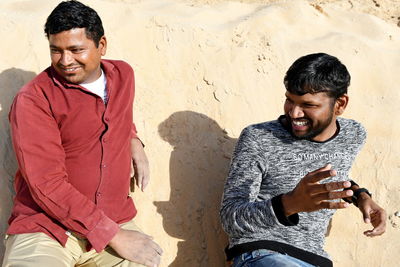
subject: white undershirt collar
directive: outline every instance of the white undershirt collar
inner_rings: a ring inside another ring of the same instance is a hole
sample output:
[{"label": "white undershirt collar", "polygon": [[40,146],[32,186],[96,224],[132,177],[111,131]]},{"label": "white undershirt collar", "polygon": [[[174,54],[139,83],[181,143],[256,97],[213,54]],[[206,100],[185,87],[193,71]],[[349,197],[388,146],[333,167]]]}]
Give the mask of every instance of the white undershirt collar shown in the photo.
[{"label": "white undershirt collar", "polygon": [[101,76],[96,80],[90,83],[83,83],[79,85],[85,88],[91,92],[97,95],[102,98],[103,102],[107,102],[107,93],[106,86],[107,82],[106,77],[104,74],[103,70],[101,68]]}]

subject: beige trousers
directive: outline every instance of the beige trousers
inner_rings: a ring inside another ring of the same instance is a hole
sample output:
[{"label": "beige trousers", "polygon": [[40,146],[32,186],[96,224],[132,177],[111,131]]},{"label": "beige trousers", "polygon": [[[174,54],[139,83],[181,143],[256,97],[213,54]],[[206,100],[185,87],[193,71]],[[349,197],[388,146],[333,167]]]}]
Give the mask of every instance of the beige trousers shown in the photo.
[{"label": "beige trousers", "polygon": [[[26,234],[19,234],[6,236],[5,241],[6,249],[2,267],[70,267],[74,266],[85,267],[141,267],[142,265],[131,262],[120,257],[112,248],[107,246],[102,252],[98,253],[94,250],[86,251],[87,240],[78,238],[73,235],[69,235],[65,248],[57,241],[42,233],[30,233]],[[131,230],[141,231],[133,221],[122,224],[120,228]]]}]

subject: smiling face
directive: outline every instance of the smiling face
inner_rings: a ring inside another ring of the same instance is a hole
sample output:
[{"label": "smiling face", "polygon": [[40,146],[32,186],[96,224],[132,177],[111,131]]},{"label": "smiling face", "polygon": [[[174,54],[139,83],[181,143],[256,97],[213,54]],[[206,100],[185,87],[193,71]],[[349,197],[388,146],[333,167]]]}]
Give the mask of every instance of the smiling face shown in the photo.
[{"label": "smiling face", "polygon": [[50,52],[52,65],[60,76],[61,75],[68,82],[76,84],[93,82],[100,77],[101,73],[100,63],[101,57],[105,55],[107,42],[104,36],[100,39],[98,47],[97,48],[93,40],[87,38],[84,28],[73,28],[73,29],[54,34],[50,34],[49,37]]},{"label": "smiling face", "polygon": [[312,94],[309,93],[299,96],[286,91],[286,100],[284,106],[284,110],[287,124],[291,130],[292,134],[301,139],[308,139],[321,142],[326,141],[334,135],[337,129],[336,122],[337,116],[342,114],[347,104],[348,100],[347,95],[344,95],[335,100],[324,92]]}]

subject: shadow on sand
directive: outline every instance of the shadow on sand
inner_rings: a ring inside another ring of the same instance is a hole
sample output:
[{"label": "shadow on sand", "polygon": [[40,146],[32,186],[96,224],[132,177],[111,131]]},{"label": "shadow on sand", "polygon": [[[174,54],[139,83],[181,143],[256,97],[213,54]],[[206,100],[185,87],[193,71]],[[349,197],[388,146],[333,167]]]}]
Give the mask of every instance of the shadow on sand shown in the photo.
[{"label": "shadow on sand", "polygon": [[224,248],[227,244],[227,238],[221,227],[219,217],[219,208],[224,184],[229,167],[230,159],[236,140],[228,136],[225,130],[220,127],[214,120],[202,114],[190,111],[181,111],[173,114],[159,125],[159,133],[162,139],[170,143],[174,148],[171,154],[169,164],[171,193],[169,201],[154,202],[158,211],[163,217],[163,227],[169,235],[182,240],[178,242],[178,255],[169,267],[196,266],[210,267],[211,262],[214,267],[225,266]]},{"label": "shadow on sand", "polygon": [[[30,80],[36,76],[35,72],[25,71],[20,69],[13,68],[0,72],[0,237],[3,241],[3,237],[8,225],[7,221],[10,215],[12,203],[12,198],[14,194],[13,183],[13,178],[17,169],[17,165],[12,147],[8,117],[8,113],[14,98],[19,89]],[[4,246],[3,242],[0,242],[0,262],[2,262],[4,251]]]}]

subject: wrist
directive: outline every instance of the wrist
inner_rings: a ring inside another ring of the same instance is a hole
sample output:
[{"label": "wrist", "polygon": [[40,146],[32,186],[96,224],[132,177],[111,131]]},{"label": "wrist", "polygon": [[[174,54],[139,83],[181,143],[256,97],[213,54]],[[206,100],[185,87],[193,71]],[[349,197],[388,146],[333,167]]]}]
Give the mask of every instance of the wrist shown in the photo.
[{"label": "wrist", "polygon": [[363,188],[359,188],[356,190],[354,190],[354,193],[352,197],[353,204],[358,207],[361,200],[362,201],[367,199],[371,199],[371,194],[367,189]]},{"label": "wrist", "polygon": [[284,195],[283,193],[281,198],[283,210],[285,216],[288,217],[291,215],[296,214],[297,212],[294,207],[293,202],[293,198],[291,194],[291,192],[285,194]]},{"label": "wrist", "polygon": [[111,239],[108,244],[108,245],[112,247],[117,243],[121,233],[121,229],[119,229],[116,233]]},{"label": "wrist", "polygon": [[281,194],[281,195],[276,196],[271,199],[271,204],[276,217],[280,224],[284,225],[285,226],[292,226],[297,225],[299,221],[299,217],[297,213],[294,213],[290,215],[288,215],[285,211],[283,207],[283,203],[282,199],[284,195],[285,194]]},{"label": "wrist", "polygon": [[372,199],[370,195],[364,192],[360,193],[357,199],[357,205],[355,206],[358,206],[361,201]]},{"label": "wrist", "polygon": [[141,140],[137,137],[133,137],[135,138],[131,138],[131,146],[136,146],[136,147],[138,146],[144,148],[145,146]]}]

